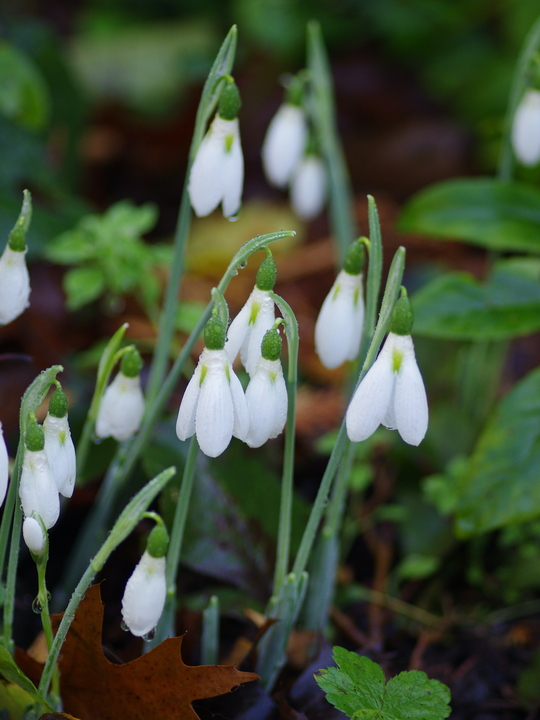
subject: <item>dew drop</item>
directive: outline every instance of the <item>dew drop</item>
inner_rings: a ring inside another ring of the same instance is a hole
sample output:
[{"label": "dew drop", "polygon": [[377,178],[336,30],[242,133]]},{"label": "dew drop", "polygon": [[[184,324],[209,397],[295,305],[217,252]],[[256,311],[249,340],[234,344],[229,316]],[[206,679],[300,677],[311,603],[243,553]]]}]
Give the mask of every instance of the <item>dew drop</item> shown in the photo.
[{"label": "dew drop", "polygon": [[39,598],[39,596],[37,596],[33,601],[31,606],[34,613],[39,614],[41,614],[43,610],[43,607]]},{"label": "dew drop", "polygon": [[237,215],[233,215],[228,217],[229,222],[235,222],[237,221],[239,216]]},{"label": "dew drop", "polygon": [[144,641],[147,642],[151,642],[154,638],[156,634],[156,627],[149,631],[149,632],[142,636]]},{"label": "dew drop", "polygon": [[103,440],[104,439],[100,437],[95,434],[93,434],[92,437],[93,443],[97,445],[101,444]]},{"label": "dew drop", "polygon": [[238,267],[241,269],[243,269],[247,267],[247,260],[241,263],[240,263]]},{"label": "dew drop", "polygon": [[122,620],[121,625],[121,629],[125,632],[129,632],[129,628],[128,626],[124,620]]}]

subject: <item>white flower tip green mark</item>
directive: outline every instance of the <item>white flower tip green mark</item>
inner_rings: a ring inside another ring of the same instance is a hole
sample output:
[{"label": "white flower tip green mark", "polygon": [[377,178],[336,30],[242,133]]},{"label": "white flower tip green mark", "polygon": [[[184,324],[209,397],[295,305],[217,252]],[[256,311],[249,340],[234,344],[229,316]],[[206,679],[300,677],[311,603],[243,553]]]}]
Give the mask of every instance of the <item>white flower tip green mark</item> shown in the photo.
[{"label": "white flower tip green mark", "polygon": [[160,619],[165,604],[166,594],[166,556],[169,540],[168,534],[163,522],[159,522],[153,529],[148,537],[146,550],[126,585],[122,601],[122,612],[123,620],[128,629],[136,636],[143,637],[152,632]]},{"label": "white flower tip green mark", "polygon": [[67,410],[68,405],[66,394],[58,387],[51,397],[47,415],[43,424],[45,442],[44,447],[58,491],[65,497],[72,497],[76,478],[76,455],[68,421]]},{"label": "white flower tip green mark", "polygon": [[277,329],[273,328],[265,333],[261,346],[260,355],[255,372],[246,390],[246,399],[249,416],[249,433],[245,442],[251,447],[260,447],[269,439],[277,437],[283,430],[286,421],[288,402],[287,390],[280,359],[282,344],[282,339]]},{"label": "white flower tip green mark", "polygon": [[265,332],[273,326],[275,319],[275,307],[274,302],[269,293],[273,290],[276,281],[277,271],[274,261],[269,250],[268,255],[259,267],[256,278],[256,284],[246,303],[232,322],[227,333],[227,340],[225,348],[232,364],[239,353],[243,365],[250,376],[254,374],[261,352],[261,345]]},{"label": "white flower tip green mark", "polygon": [[351,244],[345,259],[344,268],[338,275],[321,308],[315,327],[315,349],[323,365],[330,370],[356,358],[360,349],[364,320],[363,279],[362,272],[365,261],[364,241],[360,239]]},{"label": "white flower tip green mark", "polygon": [[139,430],[144,412],[144,398],[140,381],[140,371],[142,367],[142,360],[136,348],[131,348],[122,358],[120,369],[112,382],[107,388],[101,400],[97,417],[95,433],[98,438],[105,438],[111,436],[118,441],[126,440]]},{"label": "white flower tip green mark", "polygon": [[227,353],[223,348],[225,341],[225,327],[216,313],[206,324],[204,336],[206,346],[201,354],[198,364],[181,401],[176,424],[176,432],[179,440],[185,440],[195,434],[199,445],[203,453],[210,457],[216,457],[222,454],[229,444],[233,436],[245,441],[249,428],[249,419],[245,396],[241,384],[233,370]]},{"label": "white flower tip green mark", "polygon": [[536,89],[529,89],[524,94],[518,106],[513,119],[511,138],[512,138],[512,147],[517,158],[523,165],[530,166],[536,165],[540,160],[540,91]]},{"label": "white flower tip green mark", "polygon": [[390,332],[376,360],[363,379],[354,394],[346,414],[346,426],[349,439],[355,443],[369,438],[381,424],[390,429],[397,429],[403,440],[411,445],[417,446],[424,439],[428,425],[428,406],[424,384],[415,357],[413,342],[410,335],[413,319],[411,305],[404,291],[394,309]]},{"label": "white flower tip green mark", "polygon": [[29,226],[32,212],[31,195],[26,189],[23,194],[23,205],[18,219],[8,237],[8,241],[0,259],[0,324],[7,324],[20,316],[29,304],[30,288],[30,280],[25,258],[27,249],[26,242],[27,231]]},{"label": "white flower tip green mark", "polygon": [[221,203],[224,216],[230,218],[236,217],[240,209],[244,174],[244,164],[240,138],[239,125],[237,116],[241,105],[238,89],[232,78],[226,78],[221,92],[218,111],[198,149],[190,173],[188,191],[191,204],[197,216],[202,217],[208,215]]}]

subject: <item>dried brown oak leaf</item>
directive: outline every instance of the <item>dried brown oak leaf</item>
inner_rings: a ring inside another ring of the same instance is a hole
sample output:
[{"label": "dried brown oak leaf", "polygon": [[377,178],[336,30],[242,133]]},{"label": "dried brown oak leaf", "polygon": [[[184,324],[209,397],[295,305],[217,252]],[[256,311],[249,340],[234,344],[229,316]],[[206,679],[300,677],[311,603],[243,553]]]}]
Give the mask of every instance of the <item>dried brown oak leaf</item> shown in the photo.
[{"label": "dried brown oak leaf", "polygon": [[65,712],[73,715],[81,720],[124,720],[129,716],[130,720],[147,720],[152,717],[161,720],[200,720],[191,705],[191,701],[217,696],[231,691],[241,684],[259,678],[255,673],[242,672],[231,666],[210,665],[206,666],[186,666],[181,659],[182,637],[170,638],[137,659],[124,664],[113,664],[105,658],[101,645],[103,606],[100,597],[99,585],[95,585],[88,590],[78,609],[63,646],[59,661],[61,677],[61,693]]}]

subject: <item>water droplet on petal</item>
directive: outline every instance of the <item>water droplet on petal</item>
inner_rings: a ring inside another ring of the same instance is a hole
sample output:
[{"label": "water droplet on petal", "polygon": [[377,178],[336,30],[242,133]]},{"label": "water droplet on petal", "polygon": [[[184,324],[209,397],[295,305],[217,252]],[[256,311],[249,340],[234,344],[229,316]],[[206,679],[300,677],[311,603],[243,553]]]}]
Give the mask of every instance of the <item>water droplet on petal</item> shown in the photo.
[{"label": "water droplet on petal", "polygon": [[92,437],[93,443],[97,445],[101,444],[103,440],[104,439],[100,437],[95,434],[93,434]]},{"label": "water droplet on petal", "polygon": [[41,614],[43,610],[43,606],[39,598],[39,596],[37,596],[33,601],[31,606],[34,613],[39,614]]},{"label": "water droplet on petal", "polygon": [[232,215],[227,218],[229,221],[230,222],[236,222],[238,219],[239,215],[237,214],[233,215]]},{"label": "water droplet on petal", "polygon": [[144,641],[147,642],[151,642],[154,638],[156,634],[156,630],[154,627],[153,629],[149,631],[149,632],[142,636]]},{"label": "water droplet on petal", "polygon": [[124,620],[122,620],[121,625],[121,629],[125,632],[129,632],[129,628],[128,626]]}]

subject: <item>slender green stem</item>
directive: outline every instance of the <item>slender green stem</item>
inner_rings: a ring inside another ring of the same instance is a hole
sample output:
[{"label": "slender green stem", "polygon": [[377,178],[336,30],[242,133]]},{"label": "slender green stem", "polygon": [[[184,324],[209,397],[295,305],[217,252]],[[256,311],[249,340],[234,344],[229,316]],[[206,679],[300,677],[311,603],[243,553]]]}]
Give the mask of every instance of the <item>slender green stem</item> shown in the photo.
[{"label": "slender green stem", "polygon": [[331,73],[319,23],[313,20],[308,25],[307,48],[307,63],[313,88],[313,118],[328,173],[328,180],[330,207],[330,217],[333,234],[337,249],[336,268],[341,269],[349,246],[358,235],[354,213],[353,193],[344,157],[336,127],[336,114]]},{"label": "slender green stem", "polygon": [[[324,512],[331,484],[347,444],[346,427],[344,418],[340,428],[308,520],[301,543],[293,568],[293,573],[298,574],[304,571],[307,565],[313,544],[320,521]],[[404,267],[405,257],[405,249],[401,246],[396,252],[392,262],[378,320],[362,371],[359,376],[357,386],[375,359],[391,321],[392,311],[399,294]]]},{"label": "slender green stem", "polygon": [[[178,378],[209,318],[214,303],[210,301],[164,381],[153,403],[148,403],[140,430],[136,436],[120,445],[82,530],[68,564],[68,568],[62,582],[62,590],[63,598],[67,598],[81,572],[99,544],[114,509],[115,499],[123,488],[145,445],[161,412],[164,408],[173,390]],[[294,236],[294,231],[281,231],[260,236],[247,242],[237,251],[217,288],[223,295],[231,280],[244,265],[252,254],[272,243],[284,238]]]},{"label": "slender green stem", "polygon": [[297,371],[299,338],[298,333],[298,326],[295,315],[289,305],[280,297],[271,292],[270,294],[281,311],[285,324],[288,347],[288,362],[287,385],[288,404],[285,436],[280,509],[276,555],[276,560],[273,584],[273,596],[278,595],[288,570],[290,550],[294,465]]},{"label": "slender green stem", "polygon": [[214,595],[210,599],[208,606],[203,611],[202,624],[203,622],[201,644],[201,664],[206,665],[214,665],[218,663],[219,655],[219,618],[220,614],[218,597]]},{"label": "slender green stem", "polygon": [[12,631],[16,590],[16,579],[21,535],[22,517],[22,511],[19,505],[16,505],[13,517],[13,522],[11,536],[11,542],[9,551],[7,576],[6,580],[3,625],[3,644],[13,655],[14,647],[12,636]]},{"label": "slender green stem", "polygon": [[538,18],[527,35],[517,62],[512,82],[508,105],[505,119],[498,170],[498,176],[500,180],[507,181],[512,179],[514,164],[514,157],[511,140],[512,125],[516,110],[527,85],[527,70],[533,56],[538,50],[540,46],[540,18]]},{"label": "slender green stem", "polygon": [[[54,638],[49,609],[49,595],[46,584],[46,572],[48,548],[46,552],[36,563],[38,579],[38,594],[36,599],[41,609],[40,613],[43,630],[46,641],[48,651],[50,652]],[[56,705],[60,697],[60,685],[58,667],[55,665],[52,676],[52,690],[53,696],[51,704]]]},{"label": "slender green stem", "polygon": [[196,464],[199,451],[199,447],[195,435],[190,441],[187,457],[175,511],[170,538],[169,551],[167,557],[166,569],[167,589],[168,594],[176,596],[176,584],[185,528],[192,492],[195,475]]},{"label": "slender green stem", "polygon": [[188,163],[174,239],[173,255],[165,294],[163,311],[160,318],[157,342],[155,348],[147,386],[147,400],[151,403],[157,396],[165,376],[175,325],[176,310],[184,261],[185,247],[191,223],[191,210],[188,192],[189,175],[192,164],[205,132],[207,122],[218,100],[223,75],[229,75],[234,62],[237,35],[236,26],[232,26],[222,45],[206,81],[198,108],[192,142],[190,147]]}]

